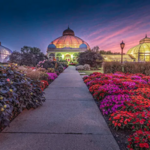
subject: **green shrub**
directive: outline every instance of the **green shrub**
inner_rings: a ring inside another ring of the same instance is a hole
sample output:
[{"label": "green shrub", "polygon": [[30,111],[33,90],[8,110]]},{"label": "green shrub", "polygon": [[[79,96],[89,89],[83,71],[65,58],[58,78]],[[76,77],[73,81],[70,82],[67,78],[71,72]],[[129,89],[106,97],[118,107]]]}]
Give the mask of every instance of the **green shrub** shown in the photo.
[{"label": "green shrub", "polygon": [[95,68],[101,67],[101,65],[103,61],[103,59],[100,53],[94,52],[96,51],[87,50],[87,51],[80,53],[79,54],[78,61],[80,65],[88,64],[92,67],[97,67]]},{"label": "green shrub", "polygon": [[56,70],[59,74],[60,73],[64,70],[61,69],[63,69],[63,65],[60,63],[56,61],[44,60],[45,61],[40,61],[37,66],[38,67],[45,68],[47,70],[49,68],[54,68],[56,73]]},{"label": "green shrub", "polygon": [[40,75],[39,80],[46,80],[47,82],[48,78],[48,74],[43,72],[41,72]]},{"label": "green shrub", "polygon": [[114,62],[104,62],[103,65],[103,69],[104,73],[115,73],[117,71],[121,72],[122,70],[121,63],[116,61]]},{"label": "green shrub", "polygon": [[44,68],[39,68],[36,70],[44,73],[47,73],[47,70]]},{"label": "green shrub", "polygon": [[89,64],[85,64],[84,66],[84,70],[90,70],[90,65]]},{"label": "green shrub", "polygon": [[57,71],[60,73],[62,73],[64,69],[63,70],[63,66],[59,66],[56,70]]},{"label": "green shrub", "polygon": [[38,80],[40,80],[40,75],[42,72],[35,70],[34,72],[32,69],[28,69],[27,71],[26,69],[26,73],[27,77],[35,81]]},{"label": "green shrub", "polygon": [[43,98],[43,93],[40,88],[40,82],[31,80],[30,78],[26,77],[26,75],[18,71],[17,70],[14,66],[10,67],[8,67],[0,66],[0,128],[2,128],[9,125],[10,120],[13,118],[24,109],[27,108],[27,109],[34,108],[35,108],[42,104],[45,100],[44,96]]},{"label": "green shrub", "polygon": [[125,73],[131,73],[135,74],[136,73],[140,73],[144,74],[148,76],[150,76],[150,62],[126,62],[122,64],[123,67],[121,67],[121,64],[120,62],[104,62],[103,67],[104,74],[105,73],[114,73],[118,71],[121,72],[123,71]]},{"label": "green shrub", "polygon": [[55,69],[53,68],[48,68],[47,71],[49,73],[54,73],[55,71]]}]

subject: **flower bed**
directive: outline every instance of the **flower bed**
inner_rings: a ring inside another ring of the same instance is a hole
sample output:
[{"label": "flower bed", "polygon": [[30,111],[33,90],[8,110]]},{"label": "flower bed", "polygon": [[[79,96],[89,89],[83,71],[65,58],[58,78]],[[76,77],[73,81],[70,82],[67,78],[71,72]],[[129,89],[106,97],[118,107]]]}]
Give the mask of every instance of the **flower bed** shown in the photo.
[{"label": "flower bed", "polygon": [[[95,100],[97,101],[100,109],[110,126],[110,128],[115,128],[113,129],[118,130],[118,134],[121,130],[121,132],[125,131],[124,133],[125,135],[127,130],[130,134],[128,138],[128,144],[129,145],[125,144],[129,150],[139,149],[140,150],[150,149],[150,77],[143,74],[130,74],[128,73],[126,74],[119,72],[107,74],[103,74],[98,72],[96,72],[88,76],[85,76],[83,79],[85,83],[88,87]],[[126,143],[125,140],[124,143]],[[116,131],[114,132],[117,133]]]},{"label": "flower bed", "polygon": [[[69,66],[64,67],[60,66],[58,68],[57,63],[58,62],[54,62],[44,61],[43,62],[39,62],[38,66],[35,68],[36,67],[20,66],[19,65],[18,70],[27,75],[27,77],[28,77],[35,81],[39,80],[41,83],[41,85],[40,86],[42,91],[53,81],[57,78],[60,73],[68,67]],[[52,67],[53,66],[54,67],[55,64],[56,66],[56,68],[48,68],[49,67],[41,68],[39,67],[39,63],[41,66],[41,64],[45,64],[44,65]],[[51,66],[49,65],[53,65]]]},{"label": "flower bed", "polygon": [[32,80],[25,75],[18,71],[17,70],[15,66],[9,67],[11,66],[6,67],[0,66],[0,111],[0,130],[9,125],[10,121],[21,112],[22,112],[23,109],[26,109],[35,108],[41,105],[45,100],[44,96],[42,95],[44,94],[40,88],[40,82]]}]

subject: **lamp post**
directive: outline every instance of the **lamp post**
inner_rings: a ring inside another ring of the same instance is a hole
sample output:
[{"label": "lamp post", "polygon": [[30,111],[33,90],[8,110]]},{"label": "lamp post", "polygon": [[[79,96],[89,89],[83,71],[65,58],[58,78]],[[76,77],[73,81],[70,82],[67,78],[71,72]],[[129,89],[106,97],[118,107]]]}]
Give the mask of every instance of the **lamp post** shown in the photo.
[{"label": "lamp post", "polygon": [[121,51],[121,65],[123,61],[123,51],[125,44],[122,40],[122,43],[120,43]]}]

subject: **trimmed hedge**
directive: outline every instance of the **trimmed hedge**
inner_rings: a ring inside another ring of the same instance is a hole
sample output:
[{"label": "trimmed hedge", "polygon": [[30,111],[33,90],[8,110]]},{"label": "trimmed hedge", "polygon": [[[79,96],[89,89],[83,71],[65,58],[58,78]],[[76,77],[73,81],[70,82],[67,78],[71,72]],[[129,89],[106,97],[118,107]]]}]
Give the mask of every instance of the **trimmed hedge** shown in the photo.
[{"label": "trimmed hedge", "polygon": [[103,68],[104,73],[112,73],[119,72],[130,73],[134,74],[136,73],[140,73],[144,74],[148,76],[150,76],[150,62],[126,62],[122,64],[122,65],[121,67],[121,63],[116,61],[117,62],[104,62],[103,67]]}]

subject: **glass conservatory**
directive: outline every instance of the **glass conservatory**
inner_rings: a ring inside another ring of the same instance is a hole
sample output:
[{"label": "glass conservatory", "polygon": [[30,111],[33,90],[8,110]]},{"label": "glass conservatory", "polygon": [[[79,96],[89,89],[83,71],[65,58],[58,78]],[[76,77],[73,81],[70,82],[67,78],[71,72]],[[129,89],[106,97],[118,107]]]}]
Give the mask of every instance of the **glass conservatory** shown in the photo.
[{"label": "glass conservatory", "polygon": [[9,56],[11,55],[12,51],[9,49],[1,45],[1,41],[0,44],[0,61],[1,63],[6,62],[9,60]]},{"label": "glass conservatory", "polygon": [[140,40],[139,45],[136,46],[128,50],[127,54],[132,55],[135,59],[135,61],[141,62],[146,61],[150,61],[150,38],[147,37],[147,34],[144,39]]},{"label": "glass conservatory", "polygon": [[54,40],[48,45],[47,50],[47,55],[49,59],[65,60],[69,63],[68,64],[72,62],[77,62],[77,57],[78,53],[83,52],[90,49],[90,48],[89,44],[82,39],[76,36],[75,35],[74,31],[68,27],[65,31],[64,29],[62,36],[59,37]]}]

